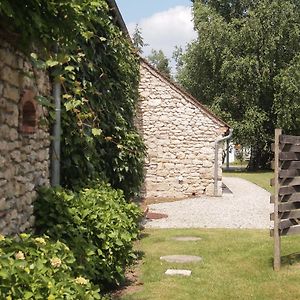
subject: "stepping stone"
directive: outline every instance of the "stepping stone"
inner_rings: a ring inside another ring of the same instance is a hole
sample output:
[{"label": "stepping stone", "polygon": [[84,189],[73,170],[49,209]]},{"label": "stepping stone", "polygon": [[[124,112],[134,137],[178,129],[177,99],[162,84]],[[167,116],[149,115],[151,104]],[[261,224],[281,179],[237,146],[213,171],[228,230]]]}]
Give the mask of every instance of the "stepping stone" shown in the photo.
[{"label": "stepping stone", "polygon": [[162,260],[173,263],[186,263],[197,262],[202,261],[202,257],[197,256],[183,255],[171,255],[167,256],[164,256],[160,257],[160,260]]},{"label": "stepping stone", "polygon": [[198,241],[203,239],[199,237],[185,236],[180,236],[178,237],[174,237],[171,239],[178,241]]},{"label": "stepping stone", "polygon": [[164,273],[167,275],[173,276],[177,275],[184,276],[191,276],[191,270],[187,270],[173,269],[169,269]]}]

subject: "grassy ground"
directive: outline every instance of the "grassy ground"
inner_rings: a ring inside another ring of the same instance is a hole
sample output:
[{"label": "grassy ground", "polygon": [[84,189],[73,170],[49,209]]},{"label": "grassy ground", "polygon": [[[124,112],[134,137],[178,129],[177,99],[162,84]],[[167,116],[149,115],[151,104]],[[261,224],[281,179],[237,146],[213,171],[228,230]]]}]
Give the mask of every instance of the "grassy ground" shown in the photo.
[{"label": "grassy ground", "polygon": [[[300,289],[297,283],[300,279],[300,241],[298,237],[282,237],[282,257],[283,265],[281,271],[277,273],[272,270],[273,242],[267,230],[183,229],[170,230],[148,230],[144,232],[145,237],[137,243],[137,250],[143,253],[143,259],[139,267],[139,281],[143,283],[118,299],[127,300],[166,300],[170,299],[181,300],[243,299],[269,299],[300,298]],[[250,181],[271,192],[270,180],[273,176],[273,172],[246,172],[241,170],[223,172],[224,176],[239,177]],[[190,264],[173,264],[160,261],[160,255],[183,254],[198,255],[203,257],[203,262]],[[193,271],[191,277],[169,277],[163,273],[169,268],[189,269]],[[170,239],[176,236],[192,236],[200,236],[202,241],[190,242],[180,242]]]},{"label": "grassy ground", "polygon": [[237,170],[235,171],[223,171],[223,176],[239,177],[247,180],[254,183],[272,193],[274,188],[270,186],[270,179],[274,177],[273,172],[271,171],[248,172],[247,172],[243,170]]},{"label": "grassy ground", "polygon": [[[286,237],[282,239],[283,258],[284,264],[281,271],[277,273],[272,270],[272,241],[267,230],[243,230],[178,229],[174,230],[145,230],[145,236],[137,245],[138,250],[144,253],[140,279],[143,284],[139,289],[121,297],[124,300],[185,300],[242,299],[279,299],[296,299],[300,297],[299,283],[300,279],[300,242],[299,237]],[[160,261],[160,255],[183,254],[198,255],[203,257],[203,262],[190,264],[174,264]],[[192,277],[169,277],[163,273],[169,268],[191,269]],[[201,237],[202,241],[192,242],[180,242],[170,239],[174,236],[196,236]]]}]

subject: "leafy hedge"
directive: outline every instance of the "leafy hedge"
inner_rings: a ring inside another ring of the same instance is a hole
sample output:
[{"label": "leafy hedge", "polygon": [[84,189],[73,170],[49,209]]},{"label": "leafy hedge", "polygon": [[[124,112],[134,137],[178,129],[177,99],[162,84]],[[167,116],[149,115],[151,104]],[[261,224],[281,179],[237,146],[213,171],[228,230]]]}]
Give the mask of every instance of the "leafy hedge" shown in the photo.
[{"label": "leafy hedge", "polygon": [[32,299],[52,300],[59,299],[72,299],[77,300],[102,299],[99,293],[99,289],[85,278],[79,275],[74,278],[72,268],[75,261],[74,255],[66,245],[59,241],[55,242],[50,241],[46,236],[33,238],[26,234],[21,234],[19,241],[11,238],[0,236],[0,299],[12,300],[15,299],[23,299],[21,300]]},{"label": "leafy hedge", "polygon": [[36,225],[38,233],[44,233],[48,235],[53,239],[58,239],[66,243],[73,252],[76,259],[76,264],[74,264],[74,269],[78,274],[82,274],[94,282],[106,287],[117,284],[123,280],[125,266],[129,264],[135,256],[132,250],[133,241],[138,237],[138,220],[140,213],[138,207],[134,204],[127,203],[124,198],[122,191],[118,190],[113,190],[110,186],[103,184],[97,184],[95,187],[83,190],[78,193],[67,191],[60,189],[42,189],[35,204]]}]

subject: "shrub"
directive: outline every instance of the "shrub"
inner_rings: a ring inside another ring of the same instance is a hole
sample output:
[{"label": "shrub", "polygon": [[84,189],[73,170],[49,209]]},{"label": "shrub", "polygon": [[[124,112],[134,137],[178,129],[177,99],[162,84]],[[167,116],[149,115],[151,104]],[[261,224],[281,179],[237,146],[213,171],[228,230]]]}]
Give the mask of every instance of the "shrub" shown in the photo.
[{"label": "shrub", "polygon": [[77,193],[72,192],[61,189],[44,189],[40,190],[39,197],[35,204],[36,225],[38,232],[45,233],[54,239],[58,239],[64,241],[70,248],[73,252],[76,258],[75,271],[106,287],[120,283],[124,278],[124,268],[131,262],[134,257],[132,248],[133,240],[137,238],[138,232],[138,219],[140,214],[138,208],[135,204],[127,203],[124,198],[122,191],[112,189],[109,185],[101,184],[97,184],[94,188],[84,189]]},{"label": "shrub", "polygon": [[88,280],[81,276],[74,277],[72,271],[71,266],[75,261],[74,256],[68,247],[62,242],[52,242],[46,237],[32,237],[26,234],[21,234],[18,241],[14,239],[0,236],[0,299],[5,299],[9,300],[16,299],[46,299],[50,300],[59,299],[82,299],[86,300],[91,299],[102,299],[97,288],[91,284]]}]

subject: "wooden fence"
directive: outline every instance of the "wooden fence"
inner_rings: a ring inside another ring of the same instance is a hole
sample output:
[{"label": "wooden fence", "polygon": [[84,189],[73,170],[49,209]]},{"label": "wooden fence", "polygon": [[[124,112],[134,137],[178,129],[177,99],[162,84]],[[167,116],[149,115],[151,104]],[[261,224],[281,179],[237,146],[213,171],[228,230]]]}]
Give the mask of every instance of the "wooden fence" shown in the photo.
[{"label": "wooden fence", "polygon": [[271,214],[271,220],[274,221],[274,228],[271,232],[271,234],[274,238],[274,270],[279,271],[281,262],[280,257],[281,248],[280,241],[281,236],[296,234],[300,234],[300,136],[282,135],[282,129],[275,129],[275,144],[273,144],[273,150],[275,153],[275,157],[273,165],[275,178],[271,180],[271,185],[275,187],[275,191],[273,196],[271,196],[271,203],[274,203],[274,213]]}]

